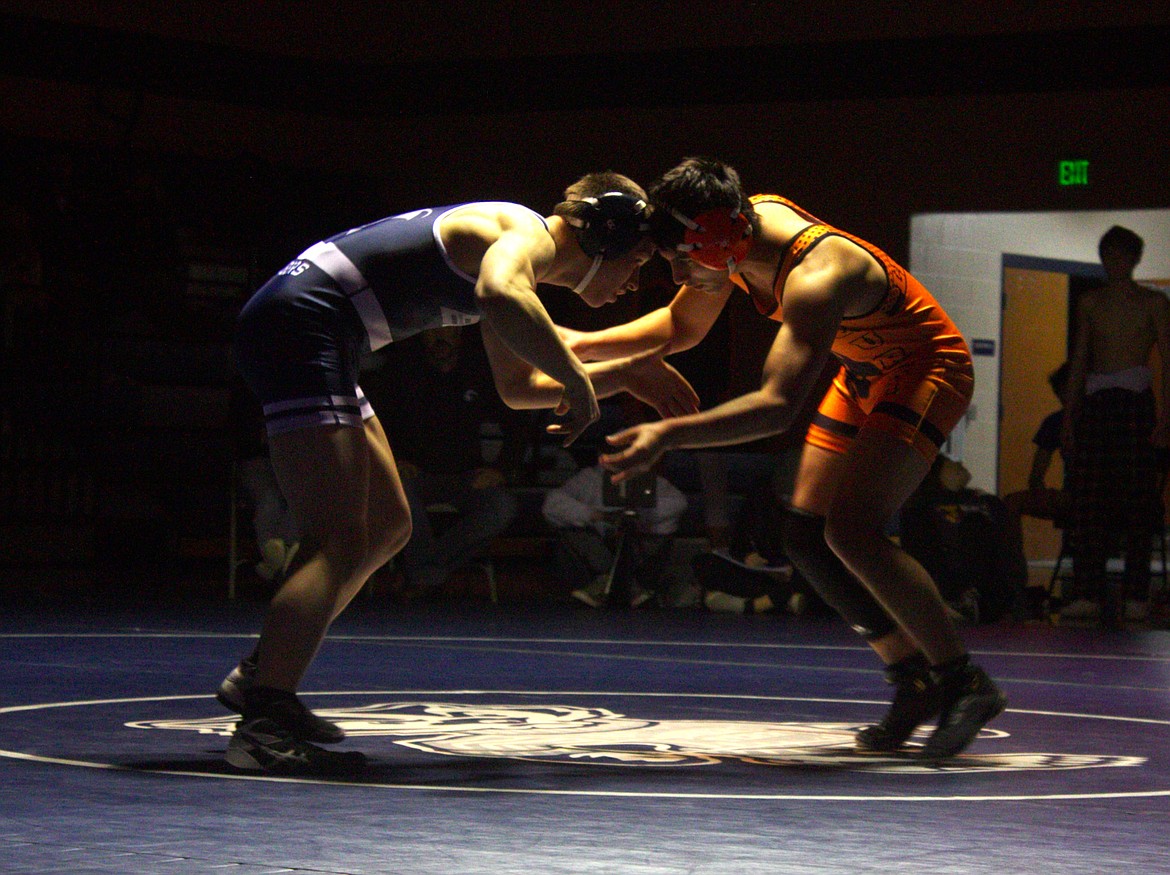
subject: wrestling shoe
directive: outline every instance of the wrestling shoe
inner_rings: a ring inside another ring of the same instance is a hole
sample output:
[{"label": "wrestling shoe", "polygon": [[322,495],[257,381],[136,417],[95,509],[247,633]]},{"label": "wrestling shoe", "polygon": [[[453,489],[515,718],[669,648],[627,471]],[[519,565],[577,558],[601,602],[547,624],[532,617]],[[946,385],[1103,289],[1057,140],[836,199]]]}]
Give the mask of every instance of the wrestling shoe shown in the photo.
[{"label": "wrestling shoe", "polygon": [[216,698],[225,708],[236,713],[242,713],[246,694],[255,684],[255,676],[257,669],[257,662],[252,656],[244,658],[222,681],[216,692]]},{"label": "wrestling shoe", "polygon": [[965,662],[948,670],[931,672],[940,687],[942,705],[937,728],[925,744],[920,755],[923,759],[940,760],[955,756],[966,748],[978,735],[983,726],[1006,709],[1007,699],[986,673],[980,668]]},{"label": "wrestling shoe", "polygon": [[[261,716],[267,717],[287,728],[305,741],[328,744],[343,741],[346,733],[337,725],[313,713],[294,694],[262,695],[260,703],[252,703],[255,707],[249,709],[249,717]],[[217,700],[228,709],[243,715],[249,697],[255,698],[253,691],[258,689],[255,683],[257,664],[251,657],[247,657],[225,677],[216,693]]]},{"label": "wrestling shoe", "polygon": [[351,774],[361,771],[367,763],[366,755],[356,751],[340,752],[328,751],[301,739],[284,727],[267,718],[262,717],[240,721],[230,740],[225,756],[227,762],[238,769],[263,772],[275,775],[334,775]]},{"label": "wrestling shoe", "polygon": [[304,705],[295,694],[283,690],[254,686],[247,691],[245,707],[241,713],[246,719],[266,718],[290,732],[300,740],[324,744],[339,743],[347,736],[341,727],[317,715]]},{"label": "wrestling shoe", "polygon": [[857,750],[875,752],[889,752],[897,750],[905,744],[918,726],[936,716],[942,707],[939,685],[931,674],[929,665],[922,654],[915,654],[886,668],[885,681],[896,688],[893,700],[886,714],[879,723],[861,729],[854,737]]}]

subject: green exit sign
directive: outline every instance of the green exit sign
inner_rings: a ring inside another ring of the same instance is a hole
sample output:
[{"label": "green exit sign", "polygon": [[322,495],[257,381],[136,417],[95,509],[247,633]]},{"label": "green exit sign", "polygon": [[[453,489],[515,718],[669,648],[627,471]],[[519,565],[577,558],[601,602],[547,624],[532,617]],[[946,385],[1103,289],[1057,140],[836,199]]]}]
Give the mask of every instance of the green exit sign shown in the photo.
[{"label": "green exit sign", "polygon": [[1089,186],[1089,161],[1082,159],[1078,160],[1063,160],[1058,163],[1058,178],[1060,186]]}]

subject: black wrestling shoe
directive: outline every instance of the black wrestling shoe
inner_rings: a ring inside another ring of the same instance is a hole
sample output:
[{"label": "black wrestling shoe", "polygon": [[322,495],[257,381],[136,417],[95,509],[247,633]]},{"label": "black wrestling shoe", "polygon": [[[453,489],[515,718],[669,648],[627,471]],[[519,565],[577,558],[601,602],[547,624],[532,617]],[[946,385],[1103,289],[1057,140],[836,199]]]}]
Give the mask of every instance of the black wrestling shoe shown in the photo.
[{"label": "black wrestling shoe", "polygon": [[322,744],[331,744],[343,741],[347,735],[341,727],[315,714],[302,703],[296,695],[285,691],[256,686],[252,684],[243,694],[243,705],[240,712],[246,719],[267,718],[290,732],[300,740]]},{"label": "black wrestling shoe", "polygon": [[854,736],[857,750],[872,752],[890,752],[900,749],[911,736],[916,728],[939,713],[942,705],[939,686],[931,674],[929,664],[921,654],[916,654],[886,668],[885,681],[895,687],[894,698],[887,713],[879,723],[862,729]]},{"label": "black wrestling shoe", "polygon": [[244,658],[222,681],[216,692],[216,698],[225,708],[236,713],[243,713],[246,693],[255,685],[255,676],[257,669],[257,661],[250,656]]},{"label": "black wrestling shoe", "polygon": [[920,756],[925,759],[940,760],[955,756],[966,748],[978,735],[982,727],[1005,710],[1007,702],[1006,698],[986,673],[979,667],[965,663],[949,670],[932,672],[940,687],[942,706],[937,728],[923,747]]},{"label": "black wrestling shoe", "polygon": [[303,740],[270,719],[262,717],[240,721],[228,745],[225,758],[230,765],[245,771],[257,771],[275,775],[336,775],[351,774],[361,771],[367,763],[367,757],[359,752],[336,752],[326,750]]}]

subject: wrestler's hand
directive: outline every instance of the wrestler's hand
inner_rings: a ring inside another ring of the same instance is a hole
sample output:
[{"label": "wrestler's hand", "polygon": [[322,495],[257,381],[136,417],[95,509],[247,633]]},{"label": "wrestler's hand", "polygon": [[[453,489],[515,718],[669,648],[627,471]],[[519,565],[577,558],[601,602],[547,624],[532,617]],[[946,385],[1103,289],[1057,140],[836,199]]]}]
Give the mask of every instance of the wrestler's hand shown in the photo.
[{"label": "wrestler's hand", "polygon": [[663,439],[666,427],[663,421],[636,425],[607,437],[607,442],[619,451],[599,456],[599,463],[606,469],[615,473],[611,480],[617,484],[638,474],[648,472],[666,450]]},{"label": "wrestler's hand", "polygon": [[565,343],[582,362],[594,360],[588,356],[588,352],[585,347],[588,333],[556,325],[557,332],[561,338]]},{"label": "wrestler's hand", "polygon": [[547,433],[563,438],[563,446],[567,447],[573,443],[587,427],[600,417],[600,409],[591,382],[583,371],[578,378],[564,384],[560,401],[554,411],[555,415],[565,417],[565,421],[546,426]]},{"label": "wrestler's hand", "polygon": [[627,392],[639,400],[653,407],[663,419],[697,412],[699,407],[699,397],[691,385],[681,373],[662,359],[665,347],[632,357],[622,372],[622,382]]}]

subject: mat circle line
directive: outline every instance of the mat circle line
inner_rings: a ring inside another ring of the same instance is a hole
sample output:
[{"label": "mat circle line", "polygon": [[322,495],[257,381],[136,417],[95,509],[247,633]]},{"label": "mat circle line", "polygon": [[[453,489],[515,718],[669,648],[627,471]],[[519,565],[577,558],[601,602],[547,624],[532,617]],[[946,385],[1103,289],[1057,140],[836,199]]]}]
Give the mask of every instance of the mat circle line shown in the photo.
[{"label": "mat circle line", "polygon": [[[756,793],[717,793],[488,787],[345,781],[314,777],[211,773],[166,769],[143,770],[130,766],[33,754],[0,748],[0,757],[16,760],[105,770],[203,778],[325,785],[414,791],[559,796],[690,799],[747,799],[763,801],[900,802],[1011,802],[1168,797],[1170,789],[1075,793],[1003,794],[962,796],[951,793],[935,795]],[[430,690],[335,691],[304,692],[304,696],[378,696],[489,695],[541,697],[581,696],[627,698],[681,698],[846,704],[883,704],[872,700],[718,693],[608,692],[590,691],[476,690],[470,689]],[[214,696],[199,694],[65,701],[0,707],[0,716],[12,713],[60,708],[208,699]],[[1170,720],[1011,708],[1006,713],[1170,726]]]}]

